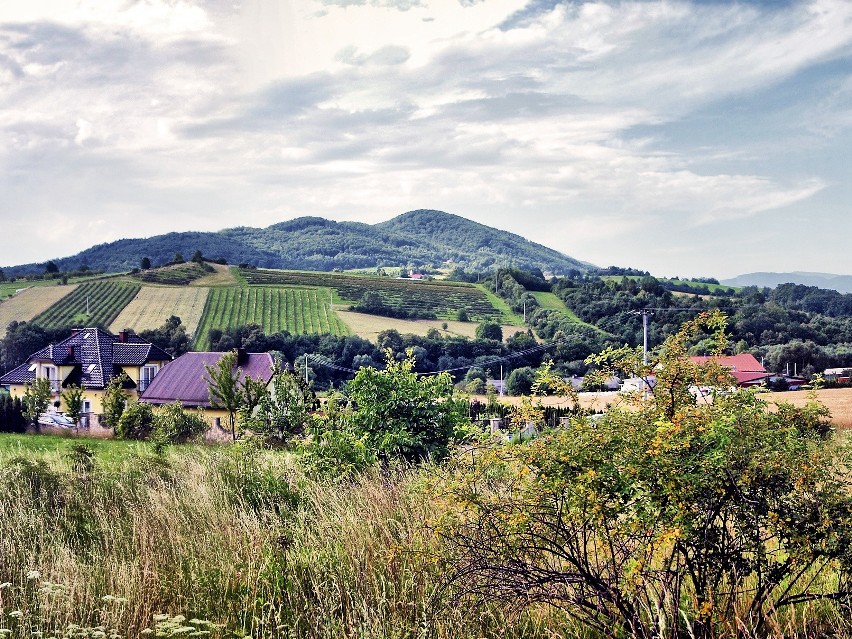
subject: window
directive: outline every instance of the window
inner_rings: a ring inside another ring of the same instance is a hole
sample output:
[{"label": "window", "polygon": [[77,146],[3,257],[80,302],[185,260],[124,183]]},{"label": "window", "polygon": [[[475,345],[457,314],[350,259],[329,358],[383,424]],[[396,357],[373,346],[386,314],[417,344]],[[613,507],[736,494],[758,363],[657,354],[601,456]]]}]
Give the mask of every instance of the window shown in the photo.
[{"label": "window", "polygon": [[150,384],[158,371],[158,367],[155,365],[147,365],[142,367],[139,385],[140,392],[144,392]]},{"label": "window", "polygon": [[59,386],[60,382],[58,378],[58,372],[55,366],[48,365],[44,365],[42,368],[43,376],[49,380],[52,389],[54,393],[58,393],[60,389]]}]

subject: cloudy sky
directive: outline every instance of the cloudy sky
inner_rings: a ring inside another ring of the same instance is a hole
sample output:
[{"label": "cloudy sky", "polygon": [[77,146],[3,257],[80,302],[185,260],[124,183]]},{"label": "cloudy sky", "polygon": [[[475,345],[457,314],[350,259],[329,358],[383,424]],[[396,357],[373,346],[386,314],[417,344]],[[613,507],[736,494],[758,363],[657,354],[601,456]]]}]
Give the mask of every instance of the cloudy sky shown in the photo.
[{"label": "cloudy sky", "polygon": [[304,215],[374,223],[416,208],[437,208],[515,233],[595,264],[640,267],[658,275],[725,277],[758,270],[852,273],[852,2],[845,0],[770,1],[676,0],[563,2],[540,0],[1,0],[0,22],[0,264],[9,265],[71,255],[96,243],[175,231],[266,225]]}]

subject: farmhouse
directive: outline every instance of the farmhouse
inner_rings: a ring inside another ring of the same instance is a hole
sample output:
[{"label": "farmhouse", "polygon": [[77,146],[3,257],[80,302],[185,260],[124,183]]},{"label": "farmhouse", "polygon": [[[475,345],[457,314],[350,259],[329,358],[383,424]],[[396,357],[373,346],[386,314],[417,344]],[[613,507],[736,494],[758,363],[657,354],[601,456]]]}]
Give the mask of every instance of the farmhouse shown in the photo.
[{"label": "farmhouse", "polygon": [[698,364],[705,364],[711,361],[728,370],[735,379],[739,387],[748,387],[762,385],[771,375],[755,357],[747,352],[736,355],[728,356],[696,356],[690,357],[691,361]]},{"label": "farmhouse", "polygon": [[149,386],[162,367],[173,358],[159,347],[123,330],[116,335],[99,328],[78,328],[73,330],[68,338],[44,348],[31,355],[25,363],[0,377],[0,385],[6,386],[13,397],[23,397],[26,386],[38,377],[48,379],[60,410],[65,410],[61,396],[62,390],[72,385],[83,387],[84,391],[82,424],[92,426],[100,424],[98,416],[103,412],[101,402],[104,390],[111,380],[122,373],[127,375],[124,387],[130,397],[136,397]]},{"label": "farmhouse", "polygon": [[[225,354],[221,352],[190,352],[182,355],[166,365],[140,397],[140,401],[160,406],[178,401],[186,408],[203,410],[204,416],[213,427],[220,428],[226,422],[227,414],[224,410],[214,409],[210,400],[208,385],[209,379],[206,367],[215,367]],[[236,349],[237,361],[233,372],[240,381],[247,377],[269,383],[273,377],[274,367],[272,356],[267,353],[249,353],[242,349]]]}]

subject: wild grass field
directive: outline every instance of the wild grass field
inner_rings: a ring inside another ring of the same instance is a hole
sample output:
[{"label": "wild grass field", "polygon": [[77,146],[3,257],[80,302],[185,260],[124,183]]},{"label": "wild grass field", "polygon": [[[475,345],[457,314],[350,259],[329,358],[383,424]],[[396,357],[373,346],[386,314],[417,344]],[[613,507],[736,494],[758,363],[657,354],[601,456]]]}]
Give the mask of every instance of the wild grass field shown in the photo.
[{"label": "wild grass field", "polygon": [[74,290],[78,285],[70,284],[59,286],[43,286],[27,288],[3,300],[0,304],[0,338],[4,337],[8,325],[13,321],[29,321],[45,311]]},{"label": "wild grass field", "polygon": [[209,347],[208,332],[214,328],[224,330],[250,324],[259,324],[267,334],[286,330],[292,333],[328,333],[336,335],[345,335],[350,331],[331,308],[331,294],[327,289],[268,286],[251,286],[247,287],[214,287],[210,289],[202,318],[196,332],[195,347],[201,351]]},{"label": "wild grass field", "polygon": [[132,300],[122,309],[109,328],[114,333],[125,328],[130,328],[137,332],[144,330],[155,329],[163,325],[170,316],[175,315],[181,318],[182,323],[190,335],[194,334],[202,317],[207,297],[210,289],[203,287],[179,287],[143,286]]},{"label": "wild grass field", "polygon": [[41,450],[10,436],[0,436],[0,593],[0,634],[15,639],[39,637],[91,637],[189,636],[279,638],[454,638],[504,637],[553,638],[566,624],[561,612],[542,608],[516,616],[497,603],[477,608],[452,606],[441,591],[440,541],[429,526],[435,504],[425,484],[433,468],[392,470],[369,473],[356,482],[335,483],[311,479],[289,453],[261,451],[241,445],[222,448],[181,447],[158,456],[144,446],[112,454],[106,441],[91,454],[78,447]]}]

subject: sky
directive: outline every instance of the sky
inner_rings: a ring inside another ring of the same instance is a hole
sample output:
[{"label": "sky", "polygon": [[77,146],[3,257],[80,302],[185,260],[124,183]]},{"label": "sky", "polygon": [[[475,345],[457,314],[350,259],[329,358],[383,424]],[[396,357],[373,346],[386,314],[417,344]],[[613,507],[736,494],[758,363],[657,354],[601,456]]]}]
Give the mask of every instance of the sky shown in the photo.
[{"label": "sky", "polygon": [[562,2],[554,0],[3,0],[0,4],[0,266],[66,257],[98,243],[177,231],[268,225],[306,215],[376,224],[411,209],[439,209],[528,238],[588,263],[643,268],[658,276],[725,277],[756,271],[811,271],[852,274],[852,3],[848,0],[675,0]]}]

